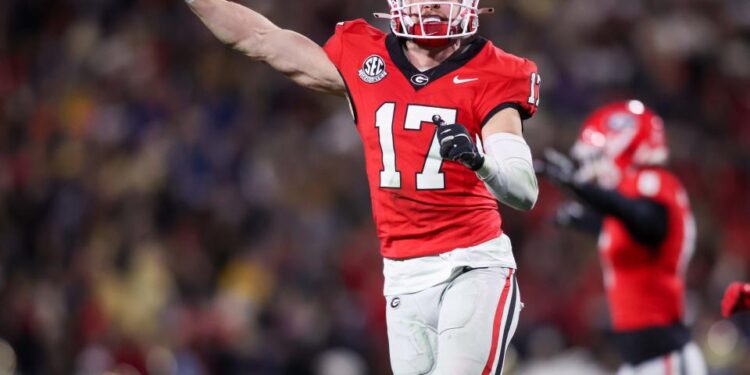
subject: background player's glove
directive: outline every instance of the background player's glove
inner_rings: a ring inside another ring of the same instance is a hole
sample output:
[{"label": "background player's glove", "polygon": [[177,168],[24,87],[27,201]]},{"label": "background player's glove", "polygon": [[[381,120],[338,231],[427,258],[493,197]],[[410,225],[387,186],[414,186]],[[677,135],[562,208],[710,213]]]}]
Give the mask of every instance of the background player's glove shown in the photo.
[{"label": "background player's glove", "polygon": [[542,160],[536,160],[534,164],[535,171],[557,185],[565,186],[569,186],[573,184],[576,167],[574,162],[567,156],[553,149],[546,149]]},{"label": "background player's glove", "polygon": [[745,310],[750,310],[750,283],[733,282],[726,290],[722,302],[722,315],[726,318],[737,312]]},{"label": "background player's glove", "polygon": [[443,159],[459,162],[474,171],[480,170],[484,163],[484,157],[479,153],[477,148],[466,128],[462,125],[458,124],[447,125],[440,116],[436,115],[433,118],[433,123],[438,126],[437,135],[440,145],[440,154]]}]

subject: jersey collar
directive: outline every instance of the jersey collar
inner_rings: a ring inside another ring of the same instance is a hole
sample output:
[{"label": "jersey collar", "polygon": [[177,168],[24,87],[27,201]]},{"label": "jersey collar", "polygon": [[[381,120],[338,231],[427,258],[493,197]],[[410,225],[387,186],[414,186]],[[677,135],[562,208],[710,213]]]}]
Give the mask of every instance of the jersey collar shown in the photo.
[{"label": "jersey collar", "polygon": [[[389,34],[386,39],[386,47],[391,59],[417,92],[431,83],[448,74],[457,70],[466,64],[481,52],[489,40],[479,36],[475,36],[468,41],[469,46],[459,52],[455,53],[439,65],[426,71],[421,72],[415,67],[411,63],[406,56],[403,49],[403,41],[394,34]],[[428,82],[422,83],[425,76]],[[424,76],[419,79],[414,79],[419,76]]]}]

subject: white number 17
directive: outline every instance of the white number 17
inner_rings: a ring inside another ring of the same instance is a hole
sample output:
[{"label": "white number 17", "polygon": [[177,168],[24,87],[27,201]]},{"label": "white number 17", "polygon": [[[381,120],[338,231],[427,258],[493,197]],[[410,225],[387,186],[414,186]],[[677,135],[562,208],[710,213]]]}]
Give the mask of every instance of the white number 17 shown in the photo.
[{"label": "white number 17", "polygon": [[[401,188],[401,174],[396,167],[396,160],[395,143],[393,129],[396,104],[391,102],[386,102],[376,111],[376,126],[379,131],[379,140],[382,153],[383,169],[380,173],[380,188]],[[440,171],[443,161],[439,154],[440,147],[436,131],[425,158],[424,164],[421,172],[416,173],[416,190],[437,190],[445,188],[445,176]],[[456,122],[457,110],[453,109],[415,105],[408,105],[404,125],[405,130],[420,131],[424,122],[432,122],[433,115],[439,115],[448,125]]]}]

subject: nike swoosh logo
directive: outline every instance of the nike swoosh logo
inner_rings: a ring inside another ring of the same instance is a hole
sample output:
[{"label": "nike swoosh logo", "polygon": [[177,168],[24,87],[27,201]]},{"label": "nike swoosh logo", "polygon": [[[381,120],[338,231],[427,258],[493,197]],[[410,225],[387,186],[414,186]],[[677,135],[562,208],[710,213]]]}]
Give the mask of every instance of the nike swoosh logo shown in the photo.
[{"label": "nike swoosh logo", "polygon": [[456,84],[461,84],[476,81],[480,79],[478,78],[472,78],[464,79],[460,79],[459,76],[454,76],[453,83]]}]

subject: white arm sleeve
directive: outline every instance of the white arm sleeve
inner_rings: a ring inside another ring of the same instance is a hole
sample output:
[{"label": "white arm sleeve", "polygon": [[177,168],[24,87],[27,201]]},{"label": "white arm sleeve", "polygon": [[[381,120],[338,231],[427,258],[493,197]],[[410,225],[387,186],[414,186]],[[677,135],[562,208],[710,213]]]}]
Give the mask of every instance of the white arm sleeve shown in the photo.
[{"label": "white arm sleeve", "polygon": [[476,172],[478,177],[484,182],[488,190],[501,202],[515,209],[526,211],[532,209],[538,198],[538,185],[534,170],[530,148],[522,137],[508,133],[496,133],[491,135],[484,140],[485,164]]}]

